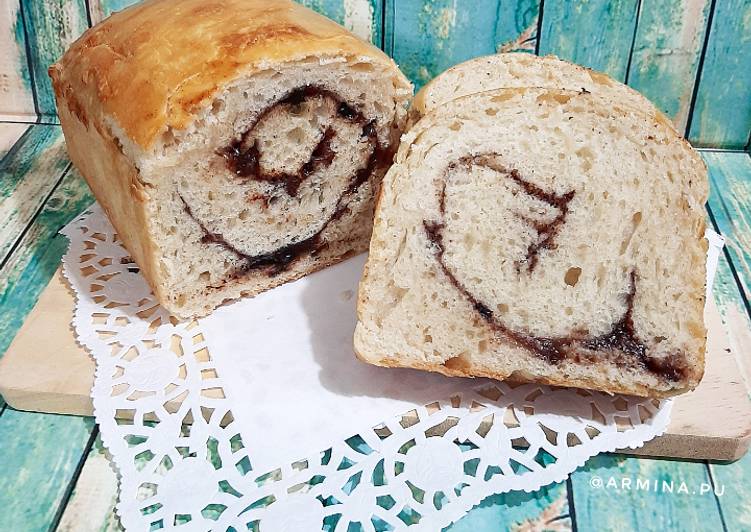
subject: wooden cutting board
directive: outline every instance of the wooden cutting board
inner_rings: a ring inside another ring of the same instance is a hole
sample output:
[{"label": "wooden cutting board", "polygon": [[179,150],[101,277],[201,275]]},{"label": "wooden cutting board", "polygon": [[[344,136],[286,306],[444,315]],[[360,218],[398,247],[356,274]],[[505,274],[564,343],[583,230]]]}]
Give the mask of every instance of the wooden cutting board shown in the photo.
[{"label": "wooden cutting board", "polygon": [[[70,326],[74,307],[73,296],[59,270],[45,290],[0,363],[0,392],[7,403],[15,409],[91,416],[93,411],[89,395],[94,375],[94,362],[82,347],[77,344]],[[732,352],[718,310],[711,300],[705,316],[709,333],[705,376],[698,389],[676,398],[669,428],[664,435],[649,442],[639,450],[623,450],[626,454],[697,459],[736,460],[747,451],[751,442],[751,401]]]}]

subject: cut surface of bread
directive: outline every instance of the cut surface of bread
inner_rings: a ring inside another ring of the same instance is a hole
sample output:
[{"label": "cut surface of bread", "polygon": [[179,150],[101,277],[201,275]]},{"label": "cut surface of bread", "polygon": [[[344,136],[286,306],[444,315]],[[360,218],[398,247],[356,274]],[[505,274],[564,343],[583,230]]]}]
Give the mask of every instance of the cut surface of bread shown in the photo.
[{"label": "cut surface of bread", "polygon": [[656,397],[679,393],[695,387],[702,376],[706,333],[703,320],[706,250],[703,208],[708,192],[706,168],[694,150],[668,126],[650,114],[593,92],[521,88],[494,90],[458,98],[422,118],[403,138],[396,160],[383,182],[365,274],[360,284],[355,349],[361,360],[378,365],[420,368],[450,375],[479,376],[571,386]]},{"label": "cut surface of bread", "polygon": [[475,93],[504,88],[514,88],[533,87],[579,91],[583,90],[609,97],[615,102],[640,108],[672,128],[672,123],[645,96],[628,86],[613,79],[607,75],[560,59],[553,55],[541,56],[519,52],[517,53],[502,53],[474,58],[452,67],[435,78],[418,92],[410,108],[410,124],[414,123],[422,116],[432,110],[440,108],[454,99]]},{"label": "cut surface of bread", "polygon": [[85,33],[50,71],[70,156],[87,181],[162,305],[180,318],[203,315],[225,301],[263,291],[326,266],[366,249],[370,234],[375,191],[394,154],[404,124],[411,86],[390,58],[331,21],[293,2],[282,0],[167,1],[151,0],[116,14]]}]

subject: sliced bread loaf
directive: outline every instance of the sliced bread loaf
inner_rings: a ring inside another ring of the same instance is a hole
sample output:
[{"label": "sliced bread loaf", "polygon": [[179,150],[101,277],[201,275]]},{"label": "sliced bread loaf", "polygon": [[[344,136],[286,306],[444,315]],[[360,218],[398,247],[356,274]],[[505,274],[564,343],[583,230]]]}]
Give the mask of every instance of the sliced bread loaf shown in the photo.
[{"label": "sliced bread loaf", "polygon": [[85,33],[50,70],[68,150],[162,305],[179,317],[201,316],[226,300],[252,295],[321,268],[368,248],[375,191],[393,156],[405,119],[412,86],[383,52],[324,17],[290,0],[150,0],[119,12]]},{"label": "sliced bread loaf", "polygon": [[694,150],[656,115],[593,92],[522,88],[489,91],[455,99],[428,113],[404,136],[396,161],[384,179],[366,271],[360,285],[355,349],[360,359],[377,365],[413,367],[452,375],[477,376],[575,386],[654,397],[672,395],[695,387],[702,376],[706,333],[703,321],[705,272],[704,205],[708,191],[706,168]]}]

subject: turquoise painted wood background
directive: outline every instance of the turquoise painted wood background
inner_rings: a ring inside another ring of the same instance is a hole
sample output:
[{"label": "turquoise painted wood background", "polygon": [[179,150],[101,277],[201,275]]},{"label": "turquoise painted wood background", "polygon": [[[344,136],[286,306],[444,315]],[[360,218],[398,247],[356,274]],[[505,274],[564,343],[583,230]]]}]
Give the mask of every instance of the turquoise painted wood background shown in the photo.
[{"label": "turquoise painted wood background", "polygon": [[[711,195],[707,210],[709,223],[728,238],[713,292],[747,384],[751,379],[751,322],[751,157],[748,153],[751,124],[751,0],[303,0],[306,5],[338,21],[390,53],[418,87],[449,66],[472,57],[502,51],[548,52],[606,72],[644,92],[700,147],[710,170]],[[67,242],[57,231],[92,201],[88,188],[67,159],[46,69],[84,29],[134,2],[130,0],[0,0],[0,357],[57,268]],[[592,459],[565,482],[533,492],[490,496],[451,528],[451,532],[508,530],[751,530],[751,454],[732,464],[642,459],[603,454]],[[92,419],[20,412],[0,401],[0,531],[72,530],[120,530],[113,512],[117,484]],[[723,494],[686,495],[593,489],[592,478],[664,480],[724,487]]]},{"label": "turquoise painted wood background", "polygon": [[[392,0],[301,0],[306,5],[338,21],[391,54],[418,87],[448,67],[475,56],[513,50],[555,55],[605,72],[643,92],[657,104],[697,146],[748,150],[751,130],[751,0]],[[3,0],[0,4],[0,92],[0,119],[49,123],[56,123],[54,101],[46,69],[82,31],[114,12],[131,4],[133,0]]]}]

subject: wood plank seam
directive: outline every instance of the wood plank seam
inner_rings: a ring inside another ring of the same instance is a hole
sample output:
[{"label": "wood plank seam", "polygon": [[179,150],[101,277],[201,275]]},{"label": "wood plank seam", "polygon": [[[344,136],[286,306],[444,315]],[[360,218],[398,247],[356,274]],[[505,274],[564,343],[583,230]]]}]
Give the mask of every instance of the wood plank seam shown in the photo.
[{"label": "wood plank seam", "polygon": [[567,496],[568,506],[570,519],[572,527],[572,532],[577,532],[578,526],[576,518],[576,514],[574,498],[574,490],[570,474],[566,479],[565,483]]},{"label": "wood plank seam", "polygon": [[385,0],[383,4],[384,6],[384,17],[385,21],[383,31],[384,46],[383,51],[393,58],[394,56],[394,41],[396,14],[396,9],[395,2],[398,0]]},{"label": "wood plank seam", "polygon": [[745,153],[745,150],[741,150],[733,148],[711,147],[703,147],[699,148],[695,148],[701,153],[703,152],[714,153],[721,153],[734,154]]},{"label": "wood plank seam", "polygon": [[[740,265],[733,264],[734,268],[741,272],[745,270],[743,262],[743,252],[741,248],[743,247],[743,241],[737,242],[734,235],[743,231],[743,227],[740,228],[736,226],[736,216],[731,215],[731,209],[725,200],[726,195],[721,192],[723,189],[712,175],[710,178],[715,190],[719,192],[717,195],[723,213],[729,222],[733,232],[732,236],[728,235],[729,239],[725,247],[728,252],[734,250],[741,263]],[[744,284],[743,280],[740,275],[735,279],[741,292],[745,294],[747,289]],[[732,200],[732,189],[730,196]]]},{"label": "wood plank seam", "polygon": [[[723,254],[725,257],[734,279],[738,291],[749,319],[751,319],[751,305],[743,288],[743,284],[740,279],[737,269],[730,254],[729,247],[725,246],[723,249]],[[711,221],[715,231],[721,234],[716,218],[709,205],[707,205],[707,210]],[[722,198],[720,195],[720,200],[724,207]],[[726,214],[729,218],[729,213],[726,209]]]},{"label": "wood plank seam", "polygon": [[638,0],[636,8],[636,22],[634,26],[634,29],[632,38],[631,47],[629,52],[624,83],[628,84],[631,71],[632,64],[635,45],[638,31],[640,24],[641,10],[642,4],[642,0]]},{"label": "wood plank seam", "polygon": [[381,11],[380,16],[381,24],[381,28],[380,49],[387,53],[386,49],[386,23],[387,15],[386,17],[387,5],[388,1],[384,0],[380,3],[381,7]]},{"label": "wood plank seam", "polygon": [[727,532],[728,530],[727,526],[723,512],[722,506],[716,491],[716,485],[709,462],[705,460],[705,465],[710,482],[713,495],[719,514],[720,522],[721,522],[723,531]]},{"label": "wood plank seam", "polygon": [[32,57],[30,41],[28,29],[28,24],[21,0],[18,0],[19,6],[19,13],[21,18],[25,40],[26,55],[32,98],[37,119],[40,115],[40,111],[38,99],[36,81],[33,74],[33,59]]},{"label": "wood plank seam", "polygon": [[16,141],[13,145],[5,154],[0,160],[0,167],[4,161],[10,157],[15,155],[26,140],[26,139],[30,134],[34,124],[29,124],[29,126],[24,132]]},{"label": "wood plank seam", "polygon": [[540,0],[539,7],[538,17],[537,22],[536,39],[534,53],[539,56],[540,48],[540,44],[542,36],[542,27],[544,15],[544,4],[545,0]]},{"label": "wood plank seam", "polygon": [[696,99],[692,104],[693,116],[688,135],[695,145],[730,146],[743,150],[751,121],[751,98],[749,98],[749,58],[751,58],[751,43],[748,32],[748,22],[751,15],[751,4],[746,0],[715,1],[712,22],[709,33]]},{"label": "wood plank seam", "polygon": [[[94,425],[91,420],[68,416],[54,416],[25,413],[6,408],[2,412],[0,427],[5,465],[10,474],[5,477],[7,484],[13,485],[15,479],[21,479],[18,491],[0,493],[5,511],[0,513],[0,530],[48,529],[65,494],[71,475],[84,458]],[[64,201],[60,204],[51,204],[53,200],[47,199],[44,203],[46,210],[34,217],[32,227],[24,238],[24,242],[11,257],[24,257],[23,251],[27,243],[34,247],[40,256],[31,255],[29,260],[21,259],[19,271],[27,272],[28,264],[42,265],[44,253],[48,264],[53,261],[56,267],[62,252],[59,245],[63,237],[57,237],[58,224],[66,223],[84,207],[80,200],[66,208],[65,199],[75,190],[64,182],[56,187],[57,197]],[[23,427],[31,427],[44,436],[22,444],[28,436]],[[82,179],[69,169],[60,169],[67,176],[76,175],[75,181],[83,185]],[[43,273],[34,284],[39,286],[47,282]],[[13,258],[3,271],[1,277],[12,270]],[[17,439],[16,452],[11,459],[4,453],[11,452]],[[48,228],[44,234],[34,232],[39,226]],[[23,448],[39,449],[38,454],[29,451],[24,455]],[[28,292],[20,292],[33,301],[37,298]],[[24,474],[27,479],[27,486],[23,487]],[[7,330],[9,336],[13,334],[13,330]],[[50,443],[36,445],[46,440]],[[88,197],[85,193],[78,196]],[[59,428],[65,432],[58,433]]]},{"label": "wood plank seam", "polygon": [[61,174],[56,180],[55,184],[47,195],[37,208],[32,217],[31,217],[26,225],[13,242],[6,255],[0,261],[0,272],[4,268],[29,230],[32,225],[44,208],[50,198],[60,185],[63,179],[72,168],[72,163],[69,162]]},{"label": "wood plank seam", "polygon": [[70,500],[73,491],[77,483],[84,465],[96,440],[99,433],[99,429],[98,425],[94,425],[87,442],[78,461],[75,469],[73,472],[50,525],[49,530],[53,531],[57,529],[60,521],[67,505]]},{"label": "wood plank seam", "polygon": [[87,20],[87,24],[90,29],[93,26],[92,17],[91,11],[90,0],[84,0],[84,3]]},{"label": "wood plank seam", "polygon": [[0,124],[19,124],[40,125],[56,126],[60,127],[60,123],[50,122],[46,122],[42,121],[42,116],[40,116],[33,121],[15,120],[10,120],[0,119]]},{"label": "wood plank seam", "polygon": [[711,0],[710,10],[707,19],[707,28],[705,32],[704,41],[697,69],[697,73],[695,78],[692,96],[684,135],[687,140],[690,136],[691,128],[693,123],[695,106],[698,96],[700,83],[705,61],[706,54],[712,29],[716,4],[716,0]]}]

